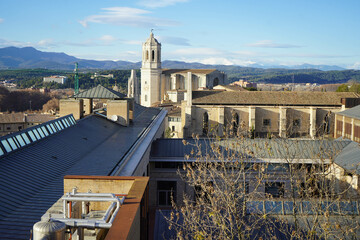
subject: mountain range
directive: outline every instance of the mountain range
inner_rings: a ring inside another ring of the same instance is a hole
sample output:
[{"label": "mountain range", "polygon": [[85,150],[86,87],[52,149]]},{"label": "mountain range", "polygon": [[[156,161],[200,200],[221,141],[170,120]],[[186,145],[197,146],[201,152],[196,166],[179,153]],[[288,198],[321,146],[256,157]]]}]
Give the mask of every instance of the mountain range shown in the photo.
[{"label": "mountain range", "polygon": [[[137,69],[141,68],[141,62],[117,61],[102,61],[81,59],[62,53],[40,51],[32,47],[25,47],[21,48],[13,47],[6,47],[4,48],[0,48],[0,69],[24,69],[43,68],[47,69],[70,70],[74,68],[74,63],[78,61],[80,69]],[[346,70],[338,66],[304,64],[295,66],[286,66],[282,65],[278,66],[268,66],[256,64],[251,65],[246,68],[260,68],[267,69],[271,68],[292,69],[315,69],[324,71],[337,70]],[[171,61],[167,60],[162,62],[162,67],[165,68],[216,68],[221,70],[230,66],[220,65],[210,65],[198,63],[190,63],[179,61]],[[241,68],[241,66],[232,66],[237,67]]]}]

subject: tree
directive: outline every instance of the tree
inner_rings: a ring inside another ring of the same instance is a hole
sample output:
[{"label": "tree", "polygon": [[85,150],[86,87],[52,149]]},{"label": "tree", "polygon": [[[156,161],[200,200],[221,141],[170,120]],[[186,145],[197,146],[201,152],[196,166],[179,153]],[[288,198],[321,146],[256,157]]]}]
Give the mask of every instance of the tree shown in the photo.
[{"label": "tree", "polygon": [[[183,171],[179,171],[180,176],[195,191],[195,198],[188,193],[184,194],[183,201],[180,205],[173,203],[174,210],[168,219],[171,229],[176,230],[176,239],[279,239],[317,239],[356,238],[359,230],[359,217],[355,221],[351,215],[344,214],[344,209],[340,210],[341,206],[350,206],[351,201],[359,199],[359,195],[353,190],[349,184],[343,183],[334,177],[336,171],[332,166],[333,161],[341,149],[337,144],[319,140],[314,141],[310,140],[304,142],[284,139],[250,139],[246,138],[228,139],[212,139],[202,140],[196,137],[193,141],[184,141],[184,144],[193,146],[193,150],[184,163]],[[303,161],[305,155],[308,161]]]},{"label": "tree", "polygon": [[336,92],[349,92],[349,88],[348,85],[344,84],[340,85],[337,89]]},{"label": "tree", "polygon": [[50,112],[54,113],[58,111],[59,111],[59,99],[55,98],[53,98],[48,101],[48,102],[44,104],[42,108],[43,112]]}]

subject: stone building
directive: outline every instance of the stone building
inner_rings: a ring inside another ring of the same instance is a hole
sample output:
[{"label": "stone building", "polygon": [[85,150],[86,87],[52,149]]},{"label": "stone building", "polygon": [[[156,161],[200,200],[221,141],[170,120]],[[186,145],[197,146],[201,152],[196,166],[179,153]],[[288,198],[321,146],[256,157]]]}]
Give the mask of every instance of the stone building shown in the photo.
[{"label": "stone building", "polygon": [[320,134],[324,134],[333,135],[334,113],[344,110],[346,107],[341,101],[349,98],[358,99],[359,95],[355,93],[299,92],[234,91],[193,91],[188,95],[192,95],[192,98],[182,103],[182,111],[181,118],[183,129],[183,133],[179,136],[185,138],[190,137],[194,133],[200,136],[234,134],[243,134],[248,135],[250,131],[253,136],[264,137],[276,136],[283,137],[296,137],[307,136],[314,138]]},{"label": "stone building", "polygon": [[141,87],[141,105],[148,107],[165,100],[169,100],[175,103],[179,103],[183,100],[187,99],[187,89],[191,88],[195,90],[198,89],[208,88],[210,89],[219,84],[227,84],[227,77],[224,73],[214,69],[162,69],[161,64],[161,44],[154,37],[152,32],[149,37],[142,47]]},{"label": "stone building", "polygon": [[334,133],[335,137],[336,138],[342,137],[345,138],[350,139],[359,143],[360,141],[360,105],[354,107],[344,111],[339,112],[335,114],[335,123],[336,121]]}]

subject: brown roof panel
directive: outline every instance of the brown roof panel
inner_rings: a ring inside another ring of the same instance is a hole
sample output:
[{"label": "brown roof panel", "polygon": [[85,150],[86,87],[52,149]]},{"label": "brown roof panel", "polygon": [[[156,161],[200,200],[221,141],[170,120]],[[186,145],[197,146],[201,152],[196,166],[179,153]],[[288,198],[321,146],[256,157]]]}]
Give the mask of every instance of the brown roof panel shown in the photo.
[{"label": "brown roof panel", "polygon": [[235,104],[240,105],[294,105],[302,106],[300,105],[315,106],[341,106],[341,98],[359,98],[359,95],[355,93],[345,92],[285,92],[263,91],[245,91],[239,92],[231,91],[193,91],[193,104],[215,104],[224,105],[228,104],[233,105]]},{"label": "brown roof panel", "polygon": [[162,74],[166,74],[181,73],[185,73],[190,72],[200,74],[209,74],[215,71],[218,71],[215,69],[166,69],[162,71]]}]

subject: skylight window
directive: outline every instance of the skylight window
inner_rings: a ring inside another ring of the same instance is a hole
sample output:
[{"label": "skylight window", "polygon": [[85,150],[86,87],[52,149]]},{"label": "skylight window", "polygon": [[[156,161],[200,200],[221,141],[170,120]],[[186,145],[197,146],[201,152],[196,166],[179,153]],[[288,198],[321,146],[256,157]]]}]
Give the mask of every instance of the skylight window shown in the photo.
[{"label": "skylight window", "polygon": [[31,143],[27,135],[25,134],[27,133],[22,133],[21,135],[24,140],[26,144],[30,144]]},{"label": "skylight window", "polygon": [[11,146],[13,150],[16,150],[18,147],[17,148],[16,144],[12,138],[9,138],[7,139]]},{"label": "skylight window", "polygon": [[46,136],[50,135],[49,134],[46,129],[45,126],[42,126],[41,128],[43,132],[45,135]]},{"label": "skylight window", "polygon": [[32,131],[35,135],[38,140],[42,139],[41,138],[39,134],[36,129],[33,129]]},{"label": "skylight window", "polygon": [[37,130],[41,137],[42,138],[46,137],[44,136],[46,135],[42,132],[41,128],[38,128],[34,130]]},{"label": "skylight window", "polygon": [[48,123],[47,128],[50,133],[51,134],[55,133],[54,132],[49,124]]},{"label": "skylight window", "polygon": [[30,131],[32,130],[28,131],[28,133],[33,142],[37,141],[37,139],[32,131]]},{"label": "skylight window", "polygon": [[9,144],[6,140],[2,140],[1,142],[7,152],[11,152],[12,150]]},{"label": "skylight window", "polygon": [[25,146],[26,144],[21,136],[22,135],[17,135],[16,138],[18,141],[21,147]]}]

